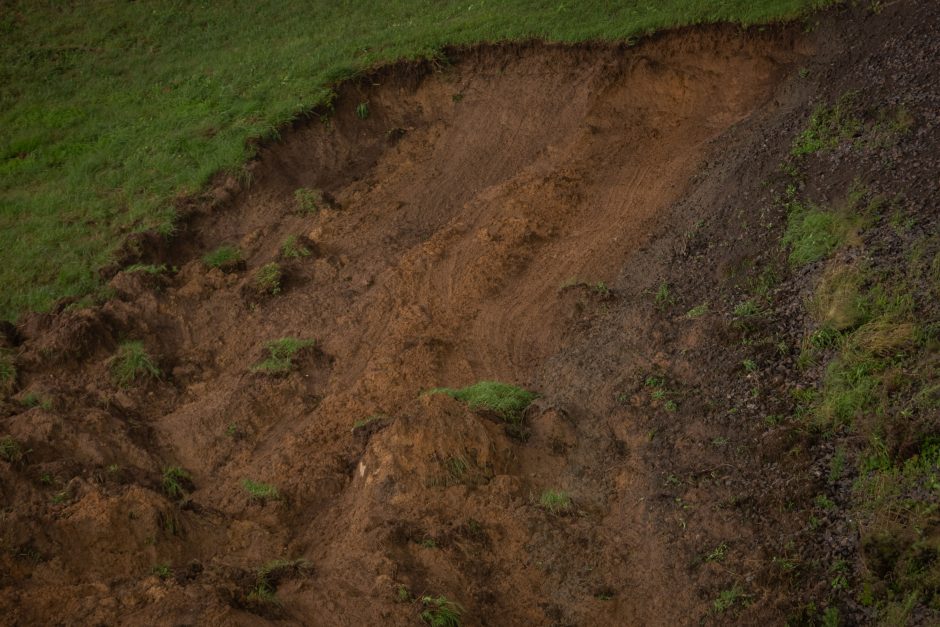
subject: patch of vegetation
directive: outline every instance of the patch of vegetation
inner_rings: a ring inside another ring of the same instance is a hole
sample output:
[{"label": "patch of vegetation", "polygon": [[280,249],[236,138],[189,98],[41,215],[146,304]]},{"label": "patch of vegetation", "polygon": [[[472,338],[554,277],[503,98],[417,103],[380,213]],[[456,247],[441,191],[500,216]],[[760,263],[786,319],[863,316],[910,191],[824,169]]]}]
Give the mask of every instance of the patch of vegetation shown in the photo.
[{"label": "patch of vegetation", "polygon": [[190,474],[182,468],[178,466],[171,466],[164,469],[162,477],[162,484],[164,492],[171,498],[177,500],[181,500],[192,487],[192,479]]},{"label": "patch of vegetation", "polygon": [[309,256],[312,252],[302,243],[298,242],[298,237],[294,235],[290,235],[283,243],[280,250],[281,256],[286,259],[299,259]]},{"label": "patch of vegetation", "polygon": [[141,378],[159,379],[161,372],[145,349],[143,342],[139,341],[126,341],[119,346],[117,352],[110,360],[110,368],[112,377],[117,385],[123,388],[129,387]]},{"label": "patch of vegetation", "polygon": [[611,292],[610,288],[602,281],[598,281],[590,286],[591,290],[602,298],[606,298],[610,296]]},{"label": "patch of vegetation", "polygon": [[714,549],[704,557],[703,561],[707,563],[710,562],[720,562],[725,559],[728,547],[725,543],[721,543]]},{"label": "patch of vegetation", "polygon": [[366,119],[369,117],[370,113],[368,102],[360,102],[357,106],[355,111],[358,118],[362,119]]},{"label": "patch of vegetation", "polygon": [[520,423],[524,412],[537,396],[536,394],[512,385],[493,381],[482,381],[460,389],[446,388],[437,388],[427,391],[426,394],[445,394],[465,403],[473,411],[482,410],[491,412],[506,421],[512,423]]},{"label": "patch of vegetation", "polygon": [[226,271],[236,268],[243,260],[242,255],[238,248],[231,245],[225,244],[210,252],[203,256],[203,263],[209,268],[218,268]]},{"label": "patch of vegetation", "polygon": [[0,458],[10,463],[16,463],[23,459],[28,452],[29,451],[24,451],[20,443],[10,436],[5,436],[0,439]]},{"label": "patch of vegetation", "polygon": [[745,607],[748,603],[749,595],[745,593],[742,588],[735,584],[731,588],[721,591],[718,596],[713,602],[713,611],[717,614],[723,613],[737,607]]},{"label": "patch of vegetation", "polygon": [[411,602],[412,598],[411,592],[409,590],[404,584],[398,584],[395,588],[395,598],[396,602],[401,603],[406,603]]},{"label": "patch of vegetation", "polygon": [[255,585],[249,593],[247,598],[250,603],[279,606],[280,602],[276,596],[278,585],[285,579],[303,572],[309,569],[309,565],[305,560],[299,559],[290,560],[278,559],[267,563],[258,569]]},{"label": "patch of vegetation", "polygon": [[171,567],[167,564],[158,564],[153,567],[151,571],[153,575],[157,577],[162,580],[167,580],[173,576],[173,572]]},{"label": "patch of vegetation", "polygon": [[266,348],[270,355],[261,362],[252,367],[250,371],[273,375],[281,375],[289,373],[294,367],[294,359],[300,351],[315,346],[315,340],[307,340],[291,337],[286,337],[266,343]]},{"label": "patch of vegetation", "polygon": [[463,609],[458,603],[451,601],[443,596],[434,597],[430,596],[422,596],[421,602],[424,609],[421,614],[422,620],[432,627],[460,627]]},{"label": "patch of vegetation", "polygon": [[123,271],[128,274],[141,273],[156,276],[167,272],[169,268],[164,264],[142,264],[138,263],[126,267]]},{"label": "patch of vegetation", "polygon": [[753,300],[745,300],[737,305],[734,310],[734,316],[741,318],[752,317],[757,315],[761,312]]},{"label": "patch of vegetation", "polygon": [[16,384],[17,373],[12,352],[5,349],[0,349],[0,396],[11,394]]},{"label": "patch of vegetation", "polygon": [[675,303],[675,298],[671,291],[668,283],[662,282],[657,290],[655,297],[655,302],[657,309],[664,310]]},{"label": "patch of vegetation", "polygon": [[791,149],[791,154],[796,157],[832,149],[844,141],[853,139],[862,129],[862,123],[856,102],[858,94],[854,92],[847,92],[831,107],[823,106],[817,107],[811,116],[807,128],[798,136]]},{"label": "patch of vegetation", "polygon": [[253,278],[252,284],[257,291],[262,294],[276,295],[281,292],[281,282],[283,278],[283,271],[280,265],[275,262],[271,262],[260,267],[256,272]]},{"label": "patch of vegetation", "polygon": [[565,491],[551,490],[546,490],[541,495],[539,499],[539,505],[546,510],[553,514],[562,513],[569,511],[573,505],[569,494]]},{"label": "patch of vegetation", "polygon": [[298,188],[294,193],[294,198],[297,208],[303,213],[311,214],[318,212],[323,205],[323,197],[321,192],[317,190],[308,188]]},{"label": "patch of vegetation", "polygon": [[789,262],[795,266],[801,266],[824,258],[851,240],[857,239],[857,232],[869,223],[872,215],[879,207],[879,199],[875,198],[866,208],[860,209],[858,205],[865,193],[864,188],[855,183],[850,190],[842,207],[835,209],[825,209],[798,200],[792,186],[787,191],[788,198],[785,203],[787,211],[787,224],[782,243],[790,248]]},{"label": "patch of vegetation", "polygon": [[707,303],[703,303],[690,309],[685,315],[689,318],[696,318],[706,314],[709,310],[709,307]]},{"label": "patch of vegetation", "polygon": [[20,401],[23,406],[29,408],[40,407],[48,411],[52,409],[53,403],[51,399],[41,397],[40,395],[34,392],[28,392]]},{"label": "patch of vegetation", "polygon": [[253,501],[265,502],[271,500],[280,500],[281,496],[277,488],[269,484],[258,482],[249,479],[245,479],[241,482],[243,487]]},{"label": "patch of vegetation", "polygon": [[371,424],[388,419],[388,416],[380,414],[374,414],[362,419],[356,420],[351,430],[353,432],[364,428]]}]

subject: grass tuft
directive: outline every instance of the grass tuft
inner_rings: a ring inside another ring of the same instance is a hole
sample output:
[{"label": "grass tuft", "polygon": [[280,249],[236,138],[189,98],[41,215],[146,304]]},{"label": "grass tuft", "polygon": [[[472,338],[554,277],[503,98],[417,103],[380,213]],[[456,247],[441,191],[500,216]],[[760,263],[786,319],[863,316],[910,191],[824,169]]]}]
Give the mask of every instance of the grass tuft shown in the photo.
[{"label": "grass tuft", "polygon": [[807,128],[798,136],[791,149],[791,154],[795,157],[832,149],[842,142],[853,138],[862,130],[862,122],[858,116],[856,103],[857,94],[853,92],[847,92],[831,107],[821,106],[816,109],[811,116]]},{"label": "grass tuft", "polygon": [[236,268],[242,261],[242,255],[238,248],[225,244],[203,256],[203,263],[210,268],[218,268],[226,271]]},{"label": "grass tuft", "polygon": [[110,360],[110,367],[112,376],[116,384],[124,388],[129,387],[142,377],[147,377],[156,379],[160,377],[160,371],[146,350],[143,343],[139,341],[127,341],[120,345],[117,352]]},{"label": "grass tuft", "polygon": [[10,463],[15,463],[21,461],[28,451],[24,451],[20,443],[10,436],[5,436],[0,439],[0,458]]},{"label": "grass tuft", "polygon": [[262,502],[262,503],[271,500],[280,500],[281,496],[277,488],[269,484],[258,482],[245,478],[242,482],[242,486],[248,494],[251,500]]},{"label": "grass tuft", "polygon": [[163,472],[162,483],[164,492],[171,498],[178,500],[183,498],[192,485],[190,474],[182,468],[178,466],[169,466]]},{"label": "grass tuft", "polygon": [[526,408],[537,398],[536,394],[512,385],[493,381],[482,381],[460,389],[446,388],[437,388],[427,391],[426,394],[445,394],[465,403],[472,410],[484,410],[492,412],[504,420],[511,423],[519,423]]},{"label": "grass tuft", "polygon": [[286,259],[297,259],[309,256],[311,252],[303,243],[299,243],[297,236],[291,235],[283,243],[280,250],[281,256]]},{"label": "grass tuft", "polygon": [[262,294],[278,295],[281,291],[281,282],[283,278],[283,271],[280,265],[274,261],[259,268],[255,274],[252,283],[255,289]]},{"label": "grass tuft", "polygon": [[569,494],[565,491],[549,490],[545,490],[541,495],[539,499],[539,505],[548,511],[553,514],[563,513],[569,511],[572,506],[572,501]]},{"label": "grass tuft", "polygon": [[251,371],[272,375],[286,374],[294,368],[294,359],[299,352],[315,345],[315,340],[305,340],[292,337],[284,337],[270,342],[266,345],[269,355],[266,359],[251,368]]},{"label": "grass tuft", "polygon": [[459,627],[461,624],[461,617],[464,609],[458,603],[451,601],[443,596],[434,597],[430,596],[422,596],[421,601],[424,609],[421,614],[422,620],[432,627]]},{"label": "grass tuft", "polygon": [[299,211],[303,213],[310,214],[318,212],[323,204],[323,198],[322,193],[317,190],[306,188],[298,188],[294,193],[294,197],[295,203]]}]

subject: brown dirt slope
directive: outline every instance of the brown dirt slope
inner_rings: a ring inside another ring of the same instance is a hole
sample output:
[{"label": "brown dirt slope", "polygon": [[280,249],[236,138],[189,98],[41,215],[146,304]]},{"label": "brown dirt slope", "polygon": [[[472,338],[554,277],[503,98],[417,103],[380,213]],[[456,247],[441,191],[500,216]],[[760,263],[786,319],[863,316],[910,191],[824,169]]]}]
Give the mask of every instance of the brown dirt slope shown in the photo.
[{"label": "brown dirt slope", "polygon": [[[114,296],[101,306],[32,316],[7,334],[18,371],[17,387],[0,409],[0,431],[24,452],[1,460],[0,609],[9,624],[421,624],[422,597],[443,595],[463,606],[465,625],[689,624],[729,619],[713,612],[715,595],[734,584],[747,591],[735,621],[752,624],[792,613],[811,583],[783,584],[771,565],[781,536],[797,536],[804,522],[781,506],[788,487],[760,479],[766,464],[813,464],[811,457],[783,462],[790,435],[736,422],[721,403],[750,389],[740,376],[740,339],[720,310],[737,288],[742,265],[773,256],[784,218],[778,209],[758,215],[772,177],[807,113],[810,94],[833,89],[824,69],[855,65],[862,53],[833,44],[865,33],[872,50],[923,21],[923,7],[905,2],[882,16],[830,13],[812,33],[798,26],[766,29],[696,28],[656,37],[637,46],[486,46],[453,53],[453,62],[392,67],[340,88],[334,111],[321,111],[263,150],[243,181],[223,180],[205,197],[189,201],[187,222],[172,243],[139,239],[128,254],[170,268],[162,273],[118,271],[111,280]],[[539,393],[519,428],[427,389],[484,380],[508,381]],[[162,373],[124,388],[114,383],[114,352],[127,340],[141,341]],[[284,337],[310,339],[286,375],[258,372],[268,342]],[[207,268],[201,257],[225,243],[238,247],[243,259],[225,268]],[[571,494],[572,508],[553,514],[538,503],[550,488]],[[725,542],[737,551],[730,563],[702,562],[701,554]],[[785,396],[788,367],[767,374],[767,394]],[[184,468],[180,495],[167,494],[164,470]],[[245,479],[277,487],[278,498],[251,497]],[[654,295],[665,281],[680,297],[663,311]],[[278,288],[259,286],[259,271],[278,263]],[[300,189],[320,191],[316,211],[303,211]],[[707,300],[710,313],[690,318],[685,311]],[[737,454],[707,443],[732,438]]]}]

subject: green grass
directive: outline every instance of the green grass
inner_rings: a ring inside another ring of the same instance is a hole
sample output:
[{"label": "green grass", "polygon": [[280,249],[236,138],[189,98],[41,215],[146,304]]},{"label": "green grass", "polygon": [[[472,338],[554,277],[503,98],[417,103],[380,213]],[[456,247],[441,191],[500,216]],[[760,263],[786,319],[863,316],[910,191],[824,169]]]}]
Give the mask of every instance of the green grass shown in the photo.
[{"label": "green grass", "polygon": [[284,337],[270,342],[266,345],[269,355],[266,359],[251,368],[251,372],[258,372],[271,375],[279,375],[289,373],[294,367],[294,359],[300,351],[315,345],[315,340],[306,340],[290,337]]},{"label": "green grass", "polygon": [[463,613],[463,608],[458,603],[451,601],[443,596],[434,597],[430,596],[422,596],[421,601],[422,605],[425,609],[421,613],[422,620],[432,627],[459,627],[461,624],[461,617]]},{"label": "green grass", "polygon": [[123,271],[130,274],[141,273],[156,276],[167,272],[169,268],[164,264],[132,264],[131,266],[126,267]]},{"label": "green grass", "polygon": [[483,381],[460,389],[446,388],[436,388],[425,392],[429,394],[445,394],[467,404],[471,410],[485,410],[493,413],[510,423],[520,423],[525,409],[537,398],[536,394],[512,385],[493,381]]},{"label": "green grass", "polygon": [[295,202],[299,210],[303,213],[316,213],[321,207],[323,203],[322,195],[319,191],[307,188],[298,188],[294,193]]},{"label": "green grass", "polygon": [[736,584],[730,588],[721,591],[718,596],[713,602],[713,611],[718,614],[726,612],[737,607],[742,607],[748,605],[749,596]]},{"label": "green grass", "polygon": [[808,10],[830,4],[830,0],[663,0],[659,2],[589,0],[564,3],[529,0],[480,3],[363,0],[357,3],[237,1],[223,3],[90,1],[67,4],[12,0],[0,15],[0,129],[0,284],[0,318],[15,318],[26,309],[47,310],[58,297],[88,294],[101,285],[95,270],[107,262],[126,234],[146,229],[173,232],[177,197],[199,191],[217,171],[236,171],[255,150],[247,138],[275,136],[284,123],[331,98],[330,85],[362,70],[393,59],[437,56],[443,45],[534,38],[558,41],[623,40],[673,26],[722,21],[750,24],[795,17]]},{"label": "green grass", "polygon": [[206,266],[210,268],[219,268],[224,270],[235,267],[242,259],[241,252],[234,246],[225,244],[203,256],[203,261]]},{"label": "green grass", "polygon": [[279,582],[285,578],[309,568],[307,562],[301,559],[291,560],[278,559],[267,563],[258,569],[255,585],[248,595],[249,602],[265,605],[280,606],[280,600],[275,596]]},{"label": "green grass", "polygon": [[263,502],[270,500],[279,500],[281,497],[277,488],[272,485],[247,479],[244,479],[241,484],[252,500]]},{"label": "green grass", "polygon": [[685,314],[689,318],[696,318],[700,317],[704,315],[709,312],[709,307],[707,303],[703,303],[692,308]]},{"label": "green grass", "polygon": [[27,451],[24,451],[20,443],[10,436],[5,436],[0,439],[0,458],[10,463],[14,463],[18,462],[26,455]]},{"label": "green grass", "polygon": [[146,350],[143,343],[139,341],[128,341],[121,344],[116,353],[110,360],[110,367],[112,376],[116,384],[125,388],[130,386],[143,377],[160,378],[160,371]]},{"label": "green grass", "polygon": [[164,469],[162,479],[162,484],[164,492],[171,498],[177,500],[182,499],[191,483],[191,475],[181,467],[177,466],[172,466]]},{"label": "green grass", "polygon": [[283,243],[280,250],[281,256],[286,259],[298,259],[309,256],[312,252],[303,244],[298,242],[297,236],[291,235]]},{"label": "green grass", "polygon": [[280,265],[274,261],[259,268],[254,275],[252,282],[255,289],[261,294],[278,295],[281,291],[281,282],[283,278],[283,271]]},{"label": "green grass", "polygon": [[539,505],[546,510],[553,514],[566,512],[570,510],[572,506],[572,501],[569,494],[565,491],[551,490],[546,490],[541,495],[539,499]]},{"label": "green grass", "polygon": [[862,122],[859,118],[855,103],[858,94],[849,91],[841,97],[834,105],[817,107],[810,119],[807,127],[796,139],[791,149],[791,154],[795,157],[832,149],[842,142],[854,138],[862,129]]}]

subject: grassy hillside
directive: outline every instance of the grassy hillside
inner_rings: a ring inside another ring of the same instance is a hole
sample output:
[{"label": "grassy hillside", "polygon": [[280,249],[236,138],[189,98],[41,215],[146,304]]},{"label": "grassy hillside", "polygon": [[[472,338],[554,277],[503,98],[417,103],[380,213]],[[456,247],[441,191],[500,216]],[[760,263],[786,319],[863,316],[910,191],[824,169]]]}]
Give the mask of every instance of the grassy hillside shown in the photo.
[{"label": "grassy hillside", "polygon": [[174,217],[173,198],[199,189],[216,171],[235,168],[251,155],[245,139],[273,134],[279,125],[327,98],[330,84],[370,66],[396,59],[432,55],[443,45],[534,37],[562,41],[625,39],[672,26],[715,21],[750,24],[794,17],[833,0],[657,0],[550,2],[531,0],[455,2],[421,0],[301,2],[251,1],[181,2],[31,2],[7,2],[0,18],[0,302],[0,318],[12,319],[27,309],[43,310],[60,297],[90,293],[97,287],[96,272],[128,232],[154,228],[171,232]]}]

